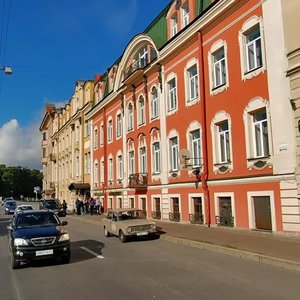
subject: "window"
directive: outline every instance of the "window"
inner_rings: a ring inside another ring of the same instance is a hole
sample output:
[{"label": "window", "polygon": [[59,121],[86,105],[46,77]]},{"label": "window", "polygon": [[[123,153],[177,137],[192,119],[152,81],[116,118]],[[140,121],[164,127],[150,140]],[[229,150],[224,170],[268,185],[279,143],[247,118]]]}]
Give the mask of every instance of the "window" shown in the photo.
[{"label": "window", "polygon": [[105,125],[101,124],[100,129],[100,145],[103,145],[104,143],[104,126]]},{"label": "window", "polygon": [[213,75],[213,88],[216,88],[222,85],[226,84],[226,71],[225,58],[224,47],[221,48],[212,54],[213,64],[213,69],[212,67]]},{"label": "window", "polygon": [[137,54],[137,55],[136,59],[138,63],[138,67],[141,68],[142,68],[147,65],[148,61],[148,52],[146,47],[143,47]]},{"label": "window", "polygon": [[129,175],[133,175],[134,173],[135,166],[134,165],[134,151],[129,151],[128,160],[129,158],[129,165],[128,163],[129,171]]},{"label": "window", "polygon": [[90,122],[88,121],[86,121],[85,124],[85,135],[86,137],[90,136],[91,126]]},{"label": "window", "polygon": [[104,175],[104,161],[102,158],[100,168],[100,177],[101,183],[104,183],[105,180]]},{"label": "window", "polygon": [[266,111],[264,108],[263,110],[256,112],[252,115],[253,123],[253,137],[254,153],[255,157],[265,157],[269,155],[269,150],[268,131],[268,127]]},{"label": "window", "polygon": [[187,70],[188,86],[188,101],[191,101],[197,99],[199,94],[198,87],[198,76],[197,65],[195,65],[193,66]]},{"label": "window", "polygon": [[155,142],[154,144],[153,142],[153,173],[155,174],[159,174],[161,170],[161,166],[160,149],[160,144],[159,142]]},{"label": "window", "polygon": [[143,97],[142,96],[139,98],[138,107],[138,117],[139,125],[141,125],[145,123],[145,102]]},{"label": "window", "polygon": [[256,27],[250,29],[249,31],[245,33],[245,37],[246,57],[247,67],[246,72],[249,72],[262,66],[262,51],[261,38],[259,25],[254,26]]},{"label": "window", "polygon": [[176,109],[177,107],[177,100],[176,81],[174,77],[173,79],[168,82],[168,111],[171,111]]},{"label": "window", "polygon": [[158,117],[159,115],[159,109],[158,96],[158,92],[156,88],[155,87],[152,89],[151,96],[151,119],[154,119]]},{"label": "window", "polygon": [[219,124],[217,124],[218,130],[218,142],[219,162],[222,163],[230,162],[231,161],[230,154],[230,140],[229,131],[228,120],[225,121]]},{"label": "window", "polygon": [[171,19],[171,37],[175,36],[178,32],[178,22],[177,15],[174,15]]},{"label": "window", "polygon": [[108,179],[109,181],[113,181],[113,158],[110,157],[108,161]]},{"label": "window", "polygon": [[146,173],[147,171],[146,153],[146,147],[141,147],[140,150],[140,166],[139,164],[140,169],[140,173]]},{"label": "window", "polygon": [[170,167],[171,171],[178,171],[178,150],[179,152],[178,143],[178,138],[176,137],[170,139]]},{"label": "window", "polygon": [[189,24],[189,7],[187,2],[184,6],[183,5],[181,10],[182,12],[182,28],[183,28]]},{"label": "window", "polygon": [[133,116],[133,105],[130,103],[128,106],[128,131],[133,130],[133,121],[134,123]]},{"label": "window", "polygon": [[94,148],[98,148],[98,130],[96,127],[94,130]]},{"label": "window", "polygon": [[122,179],[123,177],[123,159],[122,155],[118,155],[117,160],[117,177],[118,179]]},{"label": "window", "polygon": [[98,172],[98,162],[95,162],[94,165],[94,183],[97,184],[99,183]]},{"label": "window", "polygon": [[116,120],[116,136],[119,137],[122,135],[122,119],[121,114],[118,114]]},{"label": "window", "polygon": [[112,120],[111,118],[108,122],[108,128],[107,126],[108,136],[108,141],[111,142],[113,137],[113,127]]},{"label": "window", "polygon": [[192,162],[193,167],[199,167],[201,164],[201,147],[200,130],[198,129],[196,130],[191,132],[190,135],[191,150]]}]

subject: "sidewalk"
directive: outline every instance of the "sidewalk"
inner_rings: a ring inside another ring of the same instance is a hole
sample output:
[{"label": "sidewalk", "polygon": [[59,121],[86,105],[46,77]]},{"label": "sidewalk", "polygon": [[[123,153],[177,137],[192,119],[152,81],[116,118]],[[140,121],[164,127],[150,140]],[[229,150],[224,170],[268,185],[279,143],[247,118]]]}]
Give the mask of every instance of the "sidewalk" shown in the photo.
[{"label": "sidewalk", "polygon": [[[209,228],[202,225],[186,224],[163,221],[155,221],[161,234],[159,238],[172,242],[191,246],[206,250],[237,256],[239,257],[277,266],[292,270],[300,271],[300,237],[290,237],[274,235],[268,232],[241,230],[231,228],[213,227]],[[78,219],[96,224],[101,222],[103,215],[84,215],[78,216],[74,214],[66,217]]]}]

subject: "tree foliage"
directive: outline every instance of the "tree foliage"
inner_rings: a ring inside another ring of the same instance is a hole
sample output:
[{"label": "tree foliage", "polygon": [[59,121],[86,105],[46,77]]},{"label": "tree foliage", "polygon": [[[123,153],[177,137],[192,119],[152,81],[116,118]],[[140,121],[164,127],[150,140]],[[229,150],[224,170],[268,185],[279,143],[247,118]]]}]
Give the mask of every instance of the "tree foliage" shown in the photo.
[{"label": "tree foliage", "polygon": [[4,165],[0,165],[0,196],[4,197],[8,197],[12,196],[16,199],[20,199],[21,196],[28,197],[34,197],[36,196],[34,192],[34,187],[42,187],[42,180],[43,176],[41,171],[33,169],[24,168],[19,166],[17,167],[7,167]]}]

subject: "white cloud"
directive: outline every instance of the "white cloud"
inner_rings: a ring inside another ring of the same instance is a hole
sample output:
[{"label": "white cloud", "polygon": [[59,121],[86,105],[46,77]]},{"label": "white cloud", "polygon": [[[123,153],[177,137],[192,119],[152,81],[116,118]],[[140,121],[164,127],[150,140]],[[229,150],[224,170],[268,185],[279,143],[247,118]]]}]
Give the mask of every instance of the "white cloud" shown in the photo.
[{"label": "white cloud", "polygon": [[4,124],[0,129],[0,164],[4,164],[7,166],[19,166],[26,167],[32,169],[41,169],[40,153],[41,147],[40,149],[41,138],[39,130],[39,125],[31,125],[30,127],[22,128],[16,119],[12,119],[12,120]]}]

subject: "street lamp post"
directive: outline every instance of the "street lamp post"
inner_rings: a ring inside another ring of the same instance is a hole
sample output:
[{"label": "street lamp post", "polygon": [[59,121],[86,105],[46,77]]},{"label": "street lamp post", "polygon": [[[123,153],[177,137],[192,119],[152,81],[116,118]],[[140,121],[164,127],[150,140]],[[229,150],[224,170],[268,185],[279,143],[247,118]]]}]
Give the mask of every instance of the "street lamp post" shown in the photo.
[{"label": "street lamp post", "polygon": [[0,71],[5,71],[3,72],[7,75],[11,75],[13,72],[12,68],[9,66],[2,66],[1,68],[0,66]]}]

